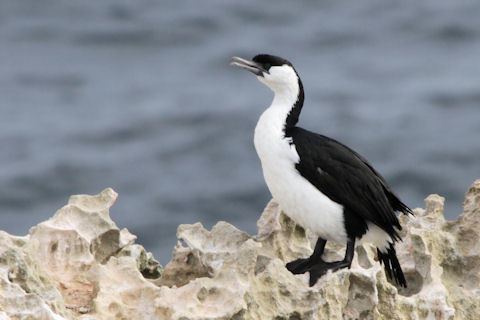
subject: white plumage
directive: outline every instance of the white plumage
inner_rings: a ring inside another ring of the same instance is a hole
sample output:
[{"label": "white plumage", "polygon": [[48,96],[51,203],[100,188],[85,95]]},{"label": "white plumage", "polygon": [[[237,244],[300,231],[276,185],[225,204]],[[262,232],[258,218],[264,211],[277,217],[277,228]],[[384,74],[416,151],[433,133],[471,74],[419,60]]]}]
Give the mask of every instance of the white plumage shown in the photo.
[{"label": "white plumage", "polygon": [[262,165],[263,173],[267,185],[274,199],[280,206],[284,212],[300,225],[311,230],[321,237],[327,240],[332,240],[342,243],[346,242],[346,234],[343,219],[343,210],[342,206],[332,201],[299,174],[294,165],[300,160],[295,148],[283,135],[282,127],[287,115],[284,111],[287,107],[283,105],[285,98],[276,97],[271,105],[261,116],[255,129],[254,144]]}]

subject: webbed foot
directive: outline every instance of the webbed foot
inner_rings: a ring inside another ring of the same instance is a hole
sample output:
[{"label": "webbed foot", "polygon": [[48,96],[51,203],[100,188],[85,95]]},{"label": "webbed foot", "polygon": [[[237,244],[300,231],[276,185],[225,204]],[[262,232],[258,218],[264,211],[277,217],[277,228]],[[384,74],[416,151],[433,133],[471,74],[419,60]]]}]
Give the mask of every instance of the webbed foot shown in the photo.
[{"label": "webbed foot", "polygon": [[315,285],[319,278],[320,278],[324,275],[330,270],[333,272],[343,268],[350,268],[353,259],[355,246],[355,239],[349,239],[347,242],[347,248],[346,246],[345,256],[343,260],[334,262],[325,262],[322,258],[317,259],[315,263],[310,265],[304,272],[308,271],[310,276],[309,279],[309,285],[311,286]]},{"label": "webbed foot", "polygon": [[290,262],[286,264],[286,267],[291,273],[296,274],[302,274],[308,271],[308,270],[312,265],[314,263],[312,263],[310,258],[301,258]]},{"label": "webbed foot", "polygon": [[308,269],[314,265],[318,259],[321,259],[326,244],[326,240],[322,239],[323,238],[318,238],[314,250],[313,254],[308,258],[301,258],[290,262],[285,265],[287,269],[294,274],[302,274],[308,271]]}]

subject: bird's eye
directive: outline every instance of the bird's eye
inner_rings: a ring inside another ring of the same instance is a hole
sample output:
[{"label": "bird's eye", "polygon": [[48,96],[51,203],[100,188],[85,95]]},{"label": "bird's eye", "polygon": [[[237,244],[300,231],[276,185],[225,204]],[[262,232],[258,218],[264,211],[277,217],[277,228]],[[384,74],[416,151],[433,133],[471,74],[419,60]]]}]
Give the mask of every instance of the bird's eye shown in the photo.
[{"label": "bird's eye", "polygon": [[271,66],[269,63],[265,63],[264,65],[264,69],[267,70],[269,70]]}]

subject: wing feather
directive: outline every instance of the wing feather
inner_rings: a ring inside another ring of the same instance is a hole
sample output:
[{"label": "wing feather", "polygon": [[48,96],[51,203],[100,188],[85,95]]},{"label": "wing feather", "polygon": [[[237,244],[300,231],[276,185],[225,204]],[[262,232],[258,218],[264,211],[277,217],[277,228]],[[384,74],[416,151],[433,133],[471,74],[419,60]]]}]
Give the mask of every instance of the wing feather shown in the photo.
[{"label": "wing feather", "polygon": [[397,231],[402,229],[394,211],[411,212],[409,208],[400,201],[390,190],[385,180],[373,168],[366,160],[357,153],[339,142],[327,137],[296,127],[288,132],[301,160],[296,166],[299,173],[330,199],[344,206],[346,210],[357,217],[373,223],[383,229],[394,239],[399,237]]}]

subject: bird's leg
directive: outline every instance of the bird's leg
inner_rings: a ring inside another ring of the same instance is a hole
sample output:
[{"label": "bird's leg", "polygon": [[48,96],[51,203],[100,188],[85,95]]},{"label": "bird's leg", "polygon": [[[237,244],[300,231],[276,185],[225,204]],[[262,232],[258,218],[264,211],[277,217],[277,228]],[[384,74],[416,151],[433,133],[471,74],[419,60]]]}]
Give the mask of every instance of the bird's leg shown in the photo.
[{"label": "bird's leg", "polygon": [[315,265],[318,260],[321,260],[324,250],[327,241],[319,237],[316,243],[313,254],[307,258],[303,258],[292,261],[286,264],[287,269],[294,274],[298,274],[305,273],[311,266]]},{"label": "bird's leg", "polygon": [[326,274],[328,270],[332,270],[334,272],[340,269],[345,268],[350,268],[354,255],[355,243],[355,239],[348,239],[344,260],[333,262],[326,262],[321,259],[319,259],[317,263],[309,268],[310,276],[309,285],[313,287],[319,278]]}]

